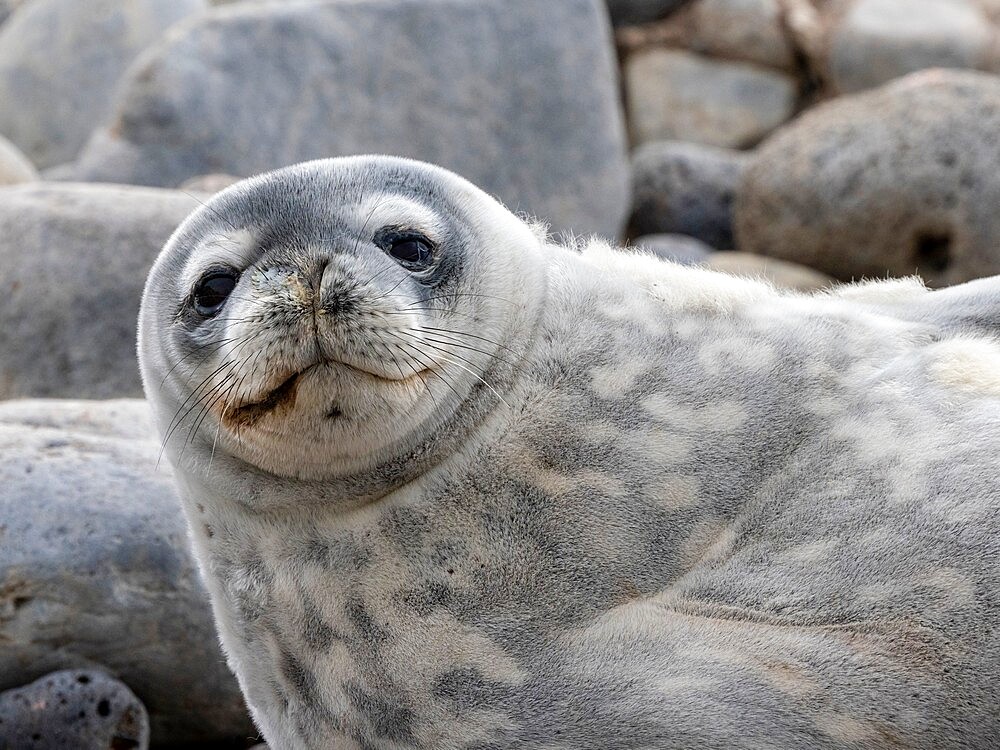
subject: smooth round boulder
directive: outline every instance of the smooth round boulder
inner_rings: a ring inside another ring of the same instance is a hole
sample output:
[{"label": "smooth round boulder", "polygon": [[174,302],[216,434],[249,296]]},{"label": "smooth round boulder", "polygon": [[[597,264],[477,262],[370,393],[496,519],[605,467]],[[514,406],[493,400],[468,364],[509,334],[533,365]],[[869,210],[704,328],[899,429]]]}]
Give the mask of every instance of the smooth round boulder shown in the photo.
[{"label": "smooth round boulder", "polygon": [[0,398],[49,397],[104,398],[142,394],[135,353],[135,323],[146,273],[165,241],[184,217],[199,205],[199,196],[185,192],[121,186],[33,183],[0,189],[0,305]]},{"label": "smooth round boulder", "polygon": [[653,48],[636,52],[628,57],[624,69],[626,97],[632,141],[639,144],[656,140],[681,140],[719,146],[743,148],[754,144],[790,117],[797,104],[797,82],[789,75],[756,65],[712,59],[685,50]]},{"label": "smooth round boulder", "polygon": [[13,750],[20,748],[35,750],[122,750],[147,750],[150,737],[149,719],[144,705],[125,684],[98,670],[62,670],[47,675],[28,685],[0,693],[0,747]]},{"label": "smooth round boulder", "polygon": [[20,147],[39,168],[50,167],[74,158],[91,133],[110,115],[117,82],[135,57],[177,21],[208,6],[201,0],[31,0],[13,14],[0,30],[0,100],[6,103],[0,110],[0,132]]},{"label": "smooth round boulder", "polygon": [[248,737],[252,729],[241,694],[220,650],[206,591],[188,547],[187,531],[169,469],[157,466],[160,446],[152,431],[148,406],[141,400],[83,401],[42,400],[0,402],[0,690],[17,687],[55,670],[99,668],[115,675],[130,687],[148,708],[154,744],[164,746],[230,741]]},{"label": "smooth round boulder", "polygon": [[842,1],[836,5],[845,6],[829,33],[828,51],[823,68],[824,77],[837,92],[852,92],[874,87],[909,73],[932,67],[961,68],[984,68],[989,64],[996,40],[996,31],[975,0],[854,0],[850,4]]},{"label": "smooth round boulder", "polygon": [[932,286],[942,286],[1000,273],[1000,154],[996,144],[1000,125],[1000,79],[983,73],[939,70],[917,73],[867,93],[844,97],[816,107],[766,141],[755,153],[743,176],[733,213],[737,248],[805,264],[842,280],[919,274]]},{"label": "smooth round boulder", "polygon": [[454,170],[518,210],[536,215],[559,231],[615,237],[620,233],[628,205],[627,149],[611,30],[602,0],[455,0],[240,3],[213,8],[180,24],[138,59],[123,79],[112,120],[95,133],[78,160],[73,179],[173,187],[197,175],[218,171],[243,177],[306,160],[365,153],[387,153],[429,161]]},{"label": "smooth round boulder", "polygon": [[690,235],[715,248],[728,249],[733,247],[732,206],[747,158],[745,154],[738,151],[675,141],[649,143],[638,148],[632,156],[633,209],[628,228],[629,237],[665,233]]}]

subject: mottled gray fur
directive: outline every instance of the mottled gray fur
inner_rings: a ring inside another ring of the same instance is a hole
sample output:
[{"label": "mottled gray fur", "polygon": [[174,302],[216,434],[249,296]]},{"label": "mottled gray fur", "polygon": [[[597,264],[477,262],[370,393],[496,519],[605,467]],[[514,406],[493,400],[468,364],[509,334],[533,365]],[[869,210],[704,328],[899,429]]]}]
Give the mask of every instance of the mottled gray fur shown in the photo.
[{"label": "mottled gray fur", "polygon": [[[739,748],[996,748],[1000,743],[1000,277],[932,293],[913,281],[865,284],[811,297],[592,245],[559,248],[452,174],[410,161],[369,158],[313,162],[236,185],[199,211],[176,232],[149,277],[140,324],[142,375],[177,475],[226,651],[266,739],[276,748]],[[344,368],[315,370],[279,412],[233,428],[225,416],[315,360],[299,355],[340,325],[361,339],[417,310],[404,326],[416,349],[382,344],[352,356],[365,372],[382,355],[407,376],[432,360],[409,407],[394,414],[389,370],[370,381]],[[434,224],[439,254],[434,273],[417,279],[373,244],[380,203],[399,197],[433,214],[395,216],[391,226]],[[240,243],[241,279],[219,320],[200,320],[190,312],[191,271],[221,243]],[[225,371],[238,355],[221,343],[240,325],[251,326],[243,350],[264,355]]]}]

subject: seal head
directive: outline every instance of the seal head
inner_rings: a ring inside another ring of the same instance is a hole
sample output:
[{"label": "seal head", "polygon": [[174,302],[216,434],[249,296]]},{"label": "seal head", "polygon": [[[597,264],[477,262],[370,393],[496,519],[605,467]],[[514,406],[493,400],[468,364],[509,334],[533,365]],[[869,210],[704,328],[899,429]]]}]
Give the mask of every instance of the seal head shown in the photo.
[{"label": "seal head", "polygon": [[[544,284],[538,238],[522,223],[463,179],[433,167],[396,158],[322,160],[271,173],[227,190],[187,220],[174,235],[150,274],[140,325],[139,344],[147,392],[155,393],[160,427],[181,455],[186,441],[212,444],[212,454],[232,456],[278,476],[315,480],[359,476],[378,470],[404,475],[417,456],[429,459],[442,435],[480,417],[498,397],[497,385],[509,375],[508,361],[517,355],[517,336],[530,327]],[[504,299],[510,288],[520,289],[517,306]]]}]

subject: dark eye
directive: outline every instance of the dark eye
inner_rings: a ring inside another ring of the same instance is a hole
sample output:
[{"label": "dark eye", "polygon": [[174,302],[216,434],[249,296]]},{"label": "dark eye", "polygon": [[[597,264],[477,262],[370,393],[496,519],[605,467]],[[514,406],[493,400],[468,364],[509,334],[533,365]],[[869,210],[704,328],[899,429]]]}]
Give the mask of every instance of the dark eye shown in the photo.
[{"label": "dark eye", "polygon": [[413,269],[420,269],[428,267],[433,259],[433,253],[430,242],[420,237],[403,237],[392,242],[387,249],[388,254],[406,267]]},{"label": "dark eye", "polygon": [[194,305],[199,314],[206,316],[215,315],[220,310],[235,287],[239,276],[233,271],[229,270],[215,269],[205,274],[196,285],[193,296]]}]

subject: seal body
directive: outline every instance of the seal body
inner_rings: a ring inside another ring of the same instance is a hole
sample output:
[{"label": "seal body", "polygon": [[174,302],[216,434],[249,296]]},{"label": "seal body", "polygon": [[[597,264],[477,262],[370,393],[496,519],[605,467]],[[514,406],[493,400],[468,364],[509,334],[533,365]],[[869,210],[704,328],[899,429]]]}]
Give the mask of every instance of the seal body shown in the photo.
[{"label": "seal body", "polygon": [[[142,375],[173,465],[225,649],[265,738],[276,748],[991,748],[1000,743],[1000,278],[929,293],[916,281],[870,283],[810,296],[591,244],[582,249],[557,246],[459,178],[425,164],[374,157],[313,162],[237,184],[182,224],[150,274],[140,321]],[[213,266],[229,264],[238,278],[219,312],[192,314]]]}]

